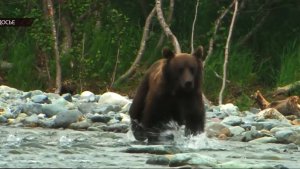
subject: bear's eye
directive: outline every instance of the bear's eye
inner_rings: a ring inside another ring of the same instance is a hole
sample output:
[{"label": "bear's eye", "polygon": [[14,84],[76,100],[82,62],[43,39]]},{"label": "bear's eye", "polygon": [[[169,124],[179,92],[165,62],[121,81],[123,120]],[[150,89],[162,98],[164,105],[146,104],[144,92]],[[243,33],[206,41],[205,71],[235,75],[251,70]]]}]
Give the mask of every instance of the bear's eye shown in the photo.
[{"label": "bear's eye", "polygon": [[177,70],[179,70],[179,73],[183,73],[184,69],[185,68],[181,67]]},{"label": "bear's eye", "polygon": [[191,75],[192,74],[194,74],[195,70],[194,68],[190,68]]}]

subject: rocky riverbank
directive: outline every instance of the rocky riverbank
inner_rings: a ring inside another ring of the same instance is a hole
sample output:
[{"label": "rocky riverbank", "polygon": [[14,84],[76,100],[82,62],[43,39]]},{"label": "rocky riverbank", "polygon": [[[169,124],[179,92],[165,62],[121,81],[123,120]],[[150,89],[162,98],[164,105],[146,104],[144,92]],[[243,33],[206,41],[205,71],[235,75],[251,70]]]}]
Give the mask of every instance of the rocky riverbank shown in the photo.
[{"label": "rocky riverbank", "polygon": [[300,132],[299,119],[292,117],[287,118],[274,109],[267,109],[263,111],[253,108],[248,111],[241,112],[235,105],[229,104],[218,106],[206,107],[207,113],[206,133],[194,137],[188,138],[182,136],[182,129],[171,131],[175,136],[175,140],[161,145],[148,145],[135,141],[129,128],[130,122],[128,111],[132,100],[115,93],[109,92],[98,95],[88,91],[73,96],[68,94],[60,96],[56,94],[43,92],[38,90],[25,92],[5,86],[0,86],[0,133],[2,140],[0,152],[1,160],[0,167],[79,167],[118,168],[135,167],[139,168],[184,167],[229,168],[296,168],[300,163],[299,157],[300,153]]}]

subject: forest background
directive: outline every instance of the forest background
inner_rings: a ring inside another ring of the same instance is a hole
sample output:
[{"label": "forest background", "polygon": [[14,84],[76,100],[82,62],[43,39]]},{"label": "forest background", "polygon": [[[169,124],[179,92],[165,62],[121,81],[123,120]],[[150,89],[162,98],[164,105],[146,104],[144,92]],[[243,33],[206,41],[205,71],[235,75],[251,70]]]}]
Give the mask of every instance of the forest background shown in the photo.
[{"label": "forest background", "polygon": [[[131,66],[138,54],[146,19],[155,5],[155,0],[59,0],[51,1],[53,6],[53,18],[49,12],[48,0],[11,0],[7,1],[0,1],[0,18],[33,18],[35,22],[29,27],[0,27],[0,66],[0,83],[24,90],[33,90],[38,89],[48,91],[55,87],[56,65],[54,42],[56,40],[59,53],[62,83],[75,86],[76,93],[86,90],[99,93],[109,90],[132,96],[138,84],[146,70],[153,62],[161,58],[161,51],[163,47],[173,48],[170,40],[165,36],[163,41],[159,40],[165,35],[156,16],[152,20],[149,29],[149,35],[146,40],[145,49],[140,62],[133,75],[121,82],[117,81]],[[300,0],[239,0],[238,10],[231,40],[224,97],[225,102],[232,102],[243,108],[247,108],[252,105],[253,101],[250,96],[257,90],[267,93],[267,98],[272,96],[268,93],[278,87],[300,80],[300,20]],[[174,8],[170,7],[170,0],[163,0],[162,5],[163,13],[173,33],[177,38],[183,52],[191,53],[191,37],[194,18],[197,18],[194,29],[194,46],[202,45],[208,52],[210,39],[214,36],[213,52],[205,67],[203,91],[208,99],[216,104],[222,83],[222,76],[224,57],[224,50],[234,9],[232,0],[174,0]],[[221,21],[215,37],[214,35],[216,20],[228,7],[229,11]],[[56,32],[56,39],[52,36],[53,31],[50,19],[54,20]],[[195,12],[197,2],[199,3],[197,16]]]}]

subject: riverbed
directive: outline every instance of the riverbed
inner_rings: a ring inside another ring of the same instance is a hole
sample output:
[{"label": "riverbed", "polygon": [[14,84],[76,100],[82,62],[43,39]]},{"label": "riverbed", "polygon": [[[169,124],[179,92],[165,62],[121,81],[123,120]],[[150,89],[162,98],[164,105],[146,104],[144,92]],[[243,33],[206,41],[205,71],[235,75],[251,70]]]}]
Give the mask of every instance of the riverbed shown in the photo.
[{"label": "riverbed", "polygon": [[[150,145],[134,141],[130,131],[127,133],[101,132],[97,131],[78,131],[70,129],[59,129],[31,128],[17,127],[1,126],[0,132],[1,144],[0,155],[1,159],[0,166],[2,168],[74,168],[165,168],[169,167],[168,165],[148,164],[147,160],[156,156],[161,156],[161,154],[149,153],[128,153],[128,148],[138,146],[145,147]],[[246,143],[246,142],[225,141],[206,137],[204,133],[202,135],[190,138],[178,138],[171,144],[162,146],[172,146],[180,149],[181,153],[196,153],[214,158],[218,161],[218,167],[242,166],[247,168],[264,166],[278,168],[294,168],[299,167],[300,161],[300,151],[298,146],[293,144],[275,144],[271,143],[263,144]]]}]

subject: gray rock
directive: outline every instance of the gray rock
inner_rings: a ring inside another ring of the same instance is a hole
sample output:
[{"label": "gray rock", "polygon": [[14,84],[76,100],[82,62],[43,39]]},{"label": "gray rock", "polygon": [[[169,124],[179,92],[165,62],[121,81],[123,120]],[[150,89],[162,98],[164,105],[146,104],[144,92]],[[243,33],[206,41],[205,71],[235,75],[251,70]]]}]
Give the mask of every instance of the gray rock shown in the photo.
[{"label": "gray rock", "polygon": [[54,122],[54,118],[43,118],[45,119],[40,119],[38,122],[38,126],[46,128],[53,128],[55,124]]},{"label": "gray rock", "polygon": [[117,105],[101,104],[97,106],[92,112],[94,113],[105,114],[112,111],[115,112],[117,112],[121,110],[121,107],[118,105]]},{"label": "gray rock", "polygon": [[72,102],[72,95],[69,93],[65,93],[67,94],[63,94],[61,97],[70,102]]},{"label": "gray rock", "polygon": [[23,110],[22,111],[28,115],[37,114],[41,113],[42,111],[43,113],[42,109],[42,105],[37,103],[26,103],[22,106],[23,108]]},{"label": "gray rock", "polygon": [[217,166],[217,162],[219,162],[214,158],[204,155],[196,153],[181,153],[171,156],[171,157],[169,165],[170,167],[174,167],[186,165],[200,166],[213,167]]},{"label": "gray rock", "polygon": [[291,126],[291,124],[280,121],[276,119],[264,119],[264,121],[256,122],[251,123],[251,125],[256,127],[258,131],[259,130],[266,129],[266,130],[270,130],[275,127],[287,127]]},{"label": "gray rock", "polygon": [[223,120],[221,123],[228,125],[235,126],[242,124],[242,120],[241,117],[237,116],[229,116],[224,119]]},{"label": "gray rock", "polygon": [[82,101],[87,102],[93,102],[97,99],[95,99],[95,94],[89,91],[85,91],[81,93],[80,97]]},{"label": "gray rock", "polygon": [[0,123],[6,123],[7,122],[7,118],[6,118],[2,115],[0,115]]},{"label": "gray rock", "polygon": [[100,128],[104,131],[114,132],[119,133],[127,133],[129,129],[129,125],[120,123],[114,123],[116,124],[112,124],[107,126],[103,126]]},{"label": "gray rock", "polygon": [[0,93],[20,93],[20,91],[14,88],[9,87],[4,85],[1,85],[0,88]]},{"label": "gray rock", "polygon": [[290,130],[283,130],[281,131],[277,131],[275,134],[276,139],[280,142],[283,143],[292,143],[293,139],[292,140],[292,136],[296,134],[294,131]]},{"label": "gray rock", "polygon": [[237,106],[234,105],[230,103],[228,104],[216,106],[212,106],[208,109],[207,113],[207,117],[215,118],[213,117],[215,117],[223,119],[224,118],[228,116],[238,116],[240,113]]},{"label": "gray rock", "polygon": [[261,137],[263,137],[263,134],[257,131],[253,125],[250,131],[245,131],[247,132],[242,133],[242,137],[243,136],[241,141],[247,142],[255,139]]},{"label": "gray rock", "polygon": [[149,158],[146,162],[147,164],[158,165],[169,165],[170,159],[168,157],[159,155],[157,156],[153,156]]},{"label": "gray rock", "polygon": [[227,126],[223,124],[219,123],[213,123],[215,122],[208,124],[205,130],[206,132],[207,137],[219,137],[220,135],[231,136],[231,133]]},{"label": "gray rock", "polygon": [[94,110],[97,109],[98,105],[95,103],[81,103],[77,104],[77,106],[79,111],[80,111],[84,114],[90,114],[88,113],[94,114]]},{"label": "gray rock", "polygon": [[128,103],[122,107],[120,111],[118,112],[121,113],[128,114],[130,108],[132,103],[130,103],[132,102]]},{"label": "gray rock", "polygon": [[259,112],[256,116],[257,116],[257,120],[255,121],[265,121],[267,119],[275,119],[283,123],[285,123],[289,124],[289,121],[278,111],[276,110],[278,109],[271,108],[267,108],[269,109],[265,109]]},{"label": "gray rock", "polygon": [[77,123],[72,123],[70,126],[71,129],[79,130],[84,129],[88,129],[91,125],[91,121],[87,120],[83,120],[85,121],[75,122]]},{"label": "gray rock", "polygon": [[120,107],[122,107],[131,102],[130,100],[125,97],[122,96],[116,93],[111,92],[108,92],[104,93],[104,94],[100,96],[98,103],[101,104],[116,105]]},{"label": "gray rock", "polygon": [[229,127],[230,133],[234,136],[235,136],[239,135],[245,131],[245,129],[239,126],[232,126],[234,127]]},{"label": "gray rock", "polygon": [[249,143],[264,143],[262,144],[269,143],[276,143],[277,141],[278,140],[274,137],[262,137],[260,138],[259,138],[249,141]]},{"label": "gray rock", "polygon": [[54,122],[54,127],[60,128],[61,127],[65,128],[69,127],[70,124],[73,123],[80,121],[81,118],[83,118],[83,115],[80,111],[76,110],[70,110],[62,112],[61,112],[57,114],[55,119]]},{"label": "gray rock", "polygon": [[256,114],[248,113],[246,113],[246,116],[242,117],[241,118],[244,123],[251,123],[255,122],[255,121],[257,118]]},{"label": "gray rock", "polygon": [[8,119],[11,118],[16,118],[17,115],[12,113],[10,108],[5,108],[4,111],[3,116]]},{"label": "gray rock", "polygon": [[252,125],[247,123],[239,125],[246,130],[244,131],[248,131],[251,130]]},{"label": "gray rock", "polygon": [[40,95],[35,95],[31,97],[31,100],[35,103],[43,104],[44,103],[50,103],[51,101],[47,98],[49,97],[43,94],[38,94]]},{"label": "gray rock", "polygon": [[173,146],[155,145],[132,145],[132,146],[126,149],[125,152],[130,153],[145,153],[161,155],[168,154],[174,154],[182,152],[178,148]]},{"label": "gray rock", "polygon": [[38,125],[39,118],[37,114],[33,114],[30,116],[25,118],[23,122],[24,126],[29,127],[37,127]]},{"label": "gray rock", "polygon": [[109,122],[112,118],[112,117],[108,115],[104,115],[100,114],[102,115],[96,114],[95,115],[91,117],[92,122],[101,122],[105,123]]},{"label": "gray rock", "polygon": [[68,111],[67,108],[66,108],[63,106],[59,104],[43,104],[42,107],[42,113],[44,113],[47,117],[51,117],[58,114],[59,113],[65,112]]},{"label": "gray rock", "polygon": [[31,98],[32,94],[31,92],[24,92],[22,96],[21,97],[22,99]]}]

